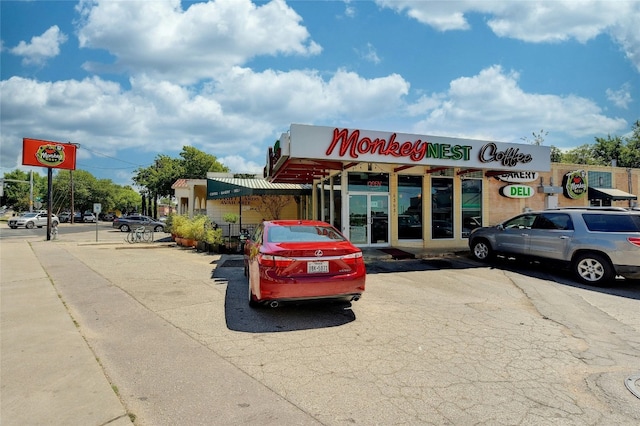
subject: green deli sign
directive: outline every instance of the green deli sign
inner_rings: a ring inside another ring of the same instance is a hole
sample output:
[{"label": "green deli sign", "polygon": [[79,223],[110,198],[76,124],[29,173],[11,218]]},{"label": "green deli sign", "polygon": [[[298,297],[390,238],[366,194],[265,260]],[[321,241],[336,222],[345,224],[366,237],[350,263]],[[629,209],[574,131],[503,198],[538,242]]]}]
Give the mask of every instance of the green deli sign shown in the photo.
[{"label": "green deli sign", "polygon": [[528,198],[534,195],[535,192],[533,187],[525,185],[513,184],[515,185],[508,185],[500,188],[500,195],[510,198]]}]

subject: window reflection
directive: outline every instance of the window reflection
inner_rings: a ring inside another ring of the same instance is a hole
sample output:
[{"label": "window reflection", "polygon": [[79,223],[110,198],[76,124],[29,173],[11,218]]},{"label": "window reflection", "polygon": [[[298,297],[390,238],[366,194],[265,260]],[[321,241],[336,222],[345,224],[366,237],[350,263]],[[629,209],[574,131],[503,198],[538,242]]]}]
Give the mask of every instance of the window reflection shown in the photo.
[{"label": "window reflection", "polygon": [[448,178],[433,177],[432,182],[432,239],[438,239],[453,238],[453,178]]},{"label": "window reflection", "polygon": [[402,175],[398,177],[398,208],[399,214],[397,218],[398,234],[398,239],[422,239],[422,176],[404,176]]},{"label": "window reflection", "polygon": [[482,179],[466,179],[462,181],[462,237],[467,238],[472,230],[482,226]]}]

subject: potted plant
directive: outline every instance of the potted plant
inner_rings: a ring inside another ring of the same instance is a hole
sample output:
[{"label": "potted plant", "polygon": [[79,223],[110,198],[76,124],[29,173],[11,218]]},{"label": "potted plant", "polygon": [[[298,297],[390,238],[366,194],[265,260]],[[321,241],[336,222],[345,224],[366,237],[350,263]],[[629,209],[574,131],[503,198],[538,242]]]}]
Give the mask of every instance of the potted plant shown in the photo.
[{"label": "potted plant", "polygon": [[172,220],[170,231],[174,236],[175,240],[178,245],[184,245],[184,240],[187,239],[191,232],[190,229],[191,225],[190,220],[186,215],[175,215]]},{"label": "potted plant", "polygon": [[236,223],[238,219],[238,215],[233,213],[227,213],[223,215],[223,219],[224,221],[229,223],[228,228],[228,234],[227,249],[231,250],[231,224],[235,224]]}]

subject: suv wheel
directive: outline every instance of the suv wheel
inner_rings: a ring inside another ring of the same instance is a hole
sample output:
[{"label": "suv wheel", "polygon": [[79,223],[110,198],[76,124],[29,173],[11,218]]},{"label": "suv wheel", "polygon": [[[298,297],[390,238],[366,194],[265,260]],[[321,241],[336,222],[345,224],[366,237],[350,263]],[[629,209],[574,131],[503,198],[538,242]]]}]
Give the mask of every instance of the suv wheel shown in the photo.
[{"label": "suv wheel", "polygon": [[585,253],[576,258],[573,264],[573,271],[576,276],[581,282],[592,285],[602,285],[610,281],[614,278],[614,271],[608,260],[599,254]]},{"label": "suv wheel", "polygon": [[490,260],[493,256],[493,251],[487,240],[481,239],[477,239],[479,240],[474,241],[472,245],[472,254],[474,258],[481,261],[485,261]]}]

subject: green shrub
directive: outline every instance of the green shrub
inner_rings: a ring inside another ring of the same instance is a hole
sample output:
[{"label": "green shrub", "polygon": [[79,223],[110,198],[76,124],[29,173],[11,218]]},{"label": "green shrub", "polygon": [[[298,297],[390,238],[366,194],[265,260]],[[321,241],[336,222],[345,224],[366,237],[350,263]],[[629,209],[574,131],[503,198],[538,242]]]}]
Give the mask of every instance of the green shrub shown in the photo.
[{"label": "green shrub", "polygon": [[236,223],[238,219],[238,215],[237,215],[233,213],[226,213],[225,215],[224,213],[223,219],[225,222],[232,223]]},{"label": "green shrub", "polygon": [[172,219],[171,227],[170,228],[170,232],[178,237],[183,238],[187,238],[187,234],[189,233],[190,223],[190,219],[185,215],[174,215]]}]

